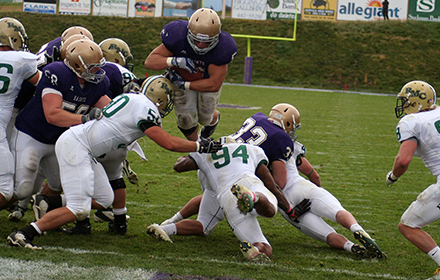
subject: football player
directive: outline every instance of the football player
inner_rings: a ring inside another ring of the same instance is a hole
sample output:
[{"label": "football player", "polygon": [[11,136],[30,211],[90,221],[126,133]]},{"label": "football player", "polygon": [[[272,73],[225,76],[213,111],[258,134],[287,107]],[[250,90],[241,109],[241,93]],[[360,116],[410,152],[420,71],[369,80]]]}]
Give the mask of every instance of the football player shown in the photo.
[{"label": "football player", "polygon": [[7,125],[11,120],[13,111],[14,103],[19,93],[23,81],[29,81],[32,85],[36,85],[40,79],[41,73],[37,68],[37,57],[33,54],[22,51],[28,49],[27,44],[28,38],[24,27],[21,22],[14,18],[7,17],[0,19],[0,58],[2,71],[0,76],[2,81],[0,89],[0,156],[2,160],[0,164],[0,209],[13,197],[14,182],[13,178],[15,170],[15,164],[13,156],[9,147],[9,142],[7,136]]},{"label": "football player", "polygon": [[408,208],[403,214],[400,220],[398,227],[401,233],[418,248],[436,262],[439,267],[431,279],[440,279],[440,248],[429,234],[421,228],[439,219],[440,215],[438,207],[440,200],[438,193],[440,185],[439,177],[440,171],[440,158],[437,156],[440,151],[440,132],[439,128],[440,110],[436,104],[436,92],[432,86],[426,82],[418,80],[414,80],[404,85],[398,95],[395,109],[396,117],[401,118],[397,125],[396,130],[397,139],[401,144],[392,169],[386,176],[386,182],[388,186],[396,182],[407,170],[414,155],[419,156],[434,176],[437,177],[437,182],[426,188]]},{"label": "football player", "polygon": [[174,110],[177,117],[177,125],[187,139],[195,141],[198,137],[198,124],[202,124],[201,137],[208,137],[212,135],[218,123],[220,115],[216,108],[220,98],[222,85],[226,76],[228,65],[234,58],[237,52],[237,46],[231,35],[221,30],[221,24],[220,19],[216,12],[207,8],[201,8],[194,12],[189,21],[178,20],[168,23],[161,31],[162,44],[155,48],[145,60],[145,68],[157,71],[168,69],[168,75],[170,79],[179,89],[176,93]]},{"label": "football player", "polygon": [[161,76],[154,76],[146,80],[141,94],[123,94],[113,99],[111,103],[102,110],[96,109],[97,114],[95,119],[83,125],[72,126],[60,136],[55,145],[56,157],[59,163],[62,184],[65,195],[66,206],[57,208],[49,212],[36,222],[10,234],[7,238],[9,245],[35,249],[39,248],[31,243],[34,237],[65,224],[88,217],[94,198],[94,207],[103,209],[109,207],[113,202],[114,195],[103,166],[95,159],[105,154],[126,146],[135,140],[146,135],[160,146],[170,151],[185,153],[191,152],[208,153],[215,152],[222,148],[221,144],[210,139],[201,139],[195,142],[169,135],[161,126],[162,120],[172,109],[172,101],[170,97],[173,91],[171,83],[165,78]]},{"label": "football player", "polygon": [[209,235],[219,222],[226,216],[229,226],[241,243],[240,245],[242,252],[247,259],[255,263],[270,263],[270,257],[272,253],[272,248],[262,232],[257,219],[257,215],[264,217],[274,217],[278,206],[287,212],[292,211],[291,218],[295,219],[310,209],[308,199],[302,202],[303,207],[292,209],[271,175],[267,166],[268,160],[263,150],[257,146],[235,142],[231,137],[223,137],[225,143],[222,149],[215,154],[207,155],[192,153],[187,157],[180,158],[175,164],[174,169],[179,172],[200,169],[199,178],[205,188],[205,192],[201,204],[201,211],[197,220],[186,220],[161,226],[153,224],[147,228],[147,232],[160,239],[172,242],[168,235]]},{"label": "football player", "polygon": [[54,146],[57,139],[68,127],[82,123],[99,116],[97,108],[102,108],[110,102],[110,98],[106,95],[109,82],[101,68],[105,63],[101,50],[97,44],[89,40],[79,40],[69,45],[64,62],[59,61],[53,62],[44,67],[42,77],[38,84],[34,96],[17,117],[12,137],[13,141],[11,148],[16,156],[16,171],[14,191],[14,199],[24,199],[39,191],[41,185],[36,183],[41,168],[52,191],[60,193],[62,190],[59,175],[59,169],[55,155]]},{"label": "football player", "polygon": [[[78,39],[88,39],[93,40],[93,36],[89,30],[81,26],[73,26],[66,29],[61,35],[61,36],[43,45],[37,53],[38,59],[38,69],[41,70],[48,64],[55,61],[63,61],[65,57],[65,52],[67,45]],[[21,111],[34,95],[36,87],[27,81],[24,81],[18,96],[15,101],[13,113],[10,121],[8,125],[8,136],[10,139],[15,123],[15,119],[19,112]],[[16,221],[20,221],[27,210],[31,197],[27,197],[17,202],[15,208],[8,217],[9,220]],[[40,171],[35,184],[42,185],[45,179],[45,177],[42,171]],[[42,191],[44,193],[50,190],[46,183]],[[63,58],[60,51],[64,45],[64,56]]]},{"label": "football player", "polygon": [[[299,113],[295,107],[289,104],[283,103],[274,105],[268,116],[262,113],[257,113],[245,120],[243,124],[239,130],[230,136],[237,141],[259,146],[263,149],[269,160],[269,165],[275,181],[282,190],[286,183],[286,161],[290,159],[294,148],[292,139],[297,139],[295,131],[300,128]],[[178,212],[172,217],[161,224],[172,223],[191,216],[197,213],[203,195],[199,195],[191,200]]]}]

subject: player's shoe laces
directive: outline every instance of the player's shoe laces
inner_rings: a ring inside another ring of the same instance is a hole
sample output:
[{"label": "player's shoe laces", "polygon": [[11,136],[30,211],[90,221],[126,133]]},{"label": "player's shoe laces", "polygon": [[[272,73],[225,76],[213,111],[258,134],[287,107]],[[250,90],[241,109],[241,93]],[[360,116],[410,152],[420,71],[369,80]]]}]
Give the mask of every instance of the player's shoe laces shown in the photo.
[{"label": "player's shoe laces", "polygon": [[434,274],[435,275],[431,277],[426,279],[427,280],[439,280],[440,278],[440,268],[437,268]]},{"label": "player's shoe laces", "polygon": [[366,249],[369,256],[369,257],[373,258],[375,257],[379,259],[386,259],[387,257],[385,253],[383,253],[375,242],[369,235],[369,234],[364,231],[360,230],[358,230],[353,233],[355,239],[357,239]]},{"label": "player's shoe laces", "polygon": [[147,227],[147,233],[154,237],[155,237],[160,240],[163,240],[168,242],[173,243],[173,242],[168,235],[158,224],[154,223]]},{"label": "player's shoe laces", "polygon": [[243,253],[244,257],[253,263],[266,264],[272,263],[270,259],[266,254],[259,252],[259,250],[254,246],[248,242],[247,241],[243,241],[240,245],[241,252]]},{"label": "player's shoe laces", "polygon": [[31,243],[31,242],[25,235],[22,231],[16,231],[12,233],[7,237],[7,241],[9,245],[17,247],[21,247],[31,249],[41,249],[41,247],[36,246]]},{"label": "player's shoe laces", "polygon": [[237,197],[238,201],[237,203],[239,211],[243,214],[246,214],[252,211],[254,206],[252,192],[246,188],[237,184],[234,184],[231,189],[232,194]]},{"label": "player's shoe laces", "polygon": [[357,256],[361,258],[368,258],[369,256],[367,251],[365,247],[361,245],[355,244],[354,244],[351,249],[351,252]]},{"label": "player's shoe laces", "polygon": [[24,209],[17,205],[14,210],[14,211],[11,212],[8,217],[8,220],[12,221],[17,222],[21,221],[27,210],[28,209]]},{"label": "player's shoe laces", "polygon": [[75,226],[71,228],[63,228],[62,231],[67,234],[70,235],[90,235],[91,233],[91,224],[89,219],[88,218],[86,219],[81,221],[77,221],[75,222]]},{"label": "player's shoe laces", "polygon": [[[100,209],[95,211],[94,216],[94,221],[98,223],[109,222],[114,221],[114,213],[112,208],[103,209],[103,210]],[[129,215],[126,215],[126,219],[127,221],[131,218],[130,217]]]},{"label": "player's shoe laces", "polygon": [[37,221],[43,217],[46,214],[49,207],[49,205],[45,199],[47,197],[43,195],[33,195],[32,198],[32,209],[34,214],[35,220],[36,221]]},{"label": "player's shoe laces", "polygon": [[138,177],[136,173],[132,170],[127,159],[125,159],[123,164],[123,168],[122,171],[124,175],[129,181],[131,184],[135,184],[138,183]]}]

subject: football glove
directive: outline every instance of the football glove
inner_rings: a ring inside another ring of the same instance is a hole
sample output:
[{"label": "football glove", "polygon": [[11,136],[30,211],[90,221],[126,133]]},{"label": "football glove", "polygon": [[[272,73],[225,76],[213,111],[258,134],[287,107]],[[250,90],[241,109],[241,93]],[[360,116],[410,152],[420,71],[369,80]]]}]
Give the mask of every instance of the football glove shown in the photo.
[{"label": "football glove", "polygon": [[171,61],[171,65],[186,70],[192,74],[198,71],[192,59],[184,57],[172,57]]},{"label": "football glove", "polygon": [[84,123],[91,120],[96,119],[98,120],[102,118],[103,114],[101,109],[97,108],[92,108],[90,112],[88,114],[82,115],[81,119],[82,123]]},{"label": "football glove", "polygon": [[138,83],[134,80],[132,80],[124,86],[123,87],[123,93],[127,93],[132,92],[139,93],[140,91],[140,87]]},{"label": "football glove", "polygon": [[290,210],[285,213],[293,220],[297,219],[297,218],[305,213],[310,210],[311,200],[306,198],[304,199],[292,209],[291,207]]},{"label": "football glove", "polygon": [[215,142],[213,138],[199,138],[201,139],[196,142],[197,144],[197,149],[196,151],[200,153],[214,153],[221,149],[222,148],[222,144],[220,142],[216,141]]},{"label": "football glove", "polygon": [[183,90],[185,89],[185,81],[175,70],[171,70],[170,75],[170,81],[179,88]]},{"label": "football glove", "polygon": [[386,182],[388,187],[392,184],[396,182],[398,179],[399,178],[395,176],[391,170],[390,173],[389,171],[386,177]]}]

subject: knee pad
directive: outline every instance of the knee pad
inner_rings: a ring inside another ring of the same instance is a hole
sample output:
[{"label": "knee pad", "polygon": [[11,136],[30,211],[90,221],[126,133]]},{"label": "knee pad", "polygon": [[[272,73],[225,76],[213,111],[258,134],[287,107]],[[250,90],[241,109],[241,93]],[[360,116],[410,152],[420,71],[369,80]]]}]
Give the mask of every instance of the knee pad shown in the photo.
[{"label": "knee pad", "polygon": [[195,130],[196,132],[197,126],[193,127],[189,129],[184,129],[179,126],[180,127],[178,127],[185,136],[191,135]]},{"label": "knee pad", "polygon": [[26,168],[33,172],[37,170],[39,165],[39,158],[38,154],[39,154],[37,150],[33,148],[29,148],[24,151],[23,164]]},{"label": "knee pad", "polygon": [[198,124],[198,116],[197,112],[192,112],[190,113],[186,113],[176,114],[177,120],[177,125],[181,128],[186,129],[190,129]]},{"label": "knee pad", "polygon": [[125,182],[123,178],[118,178],[120,179],[111,180],[110,183],[111,186],[114,191],[120,189],[126,189],[126,186]]},{"label": "knee pad", "polygon": [[20,183],[19,183],[18,187],[15,191],[15,197],[19,200],[21,200],[31,196],[33,194],[34,184],[33,182],[29,181],[24,181]]}]

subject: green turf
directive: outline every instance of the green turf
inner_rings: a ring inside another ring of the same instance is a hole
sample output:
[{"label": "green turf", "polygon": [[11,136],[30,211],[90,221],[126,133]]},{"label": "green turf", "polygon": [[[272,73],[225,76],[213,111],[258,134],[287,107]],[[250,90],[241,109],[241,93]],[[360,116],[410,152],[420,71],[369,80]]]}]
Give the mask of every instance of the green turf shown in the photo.
[{"label": "green turf", "polygon": [[[384,261],[368,260],[357,260],[353,255],[341,250],[337,250],[303,235],[278,215],[274,219],[259,218],[263,231],[273,247],[272,265],[252,265],[245,260],[239,250],[239,243],[224,221],[209,237],[195,237],[173,236],[174,244],[161,242],[147,235],[145,228],[152,223],[159,223],[173,215],[191,198],[201,193],[195,172],[179,174],[173,171],[172,166],[176,159],[182,155],[164,150],[147,138],[139,140],[149,161],[144,163],[132,152],[128,153],[131,165],[141,178],[139,186],[128,184],[128,213],[131,218],[126,236],[116,236],[108,233],[106,224],[92,223],[92,236],[65,236],[58,232],[51,232],[46,236],[34,239],[34,243],[46,249],[35,252],[19,248],[11,248],[6,245],[6,236],[16,228],[21,228],[32,220],[31,211],[26,214],[24,221],[17,223],[7,221],[7,211],[0,211],[0,258],[10,258],[19,260],[46,261],[56,264],[89,268],[95,273],[89,278],[110,279],[124,279],[115,275],[106,278],[101,270],[106,267],[152,270],[179,275],[199,275],[212,279],[219,276],[238,279],[423,279],[432,275],[437,266],[432,260],[407,241],[399,232],[397,226],[401,215],[418,194],[435,180],[419,159],[414,158],[407,173],[390,187],[386,187],[385,176],[391,168],[399,146],[394,133],[398,119],[394,116],[395,96],[386,96],[260,88],[225,85],[222,92],[221,103],[260,107],[261,109],[244,110],[220,108],[223,117],[213,137],[218,137],[234,132],[248,116],[260,111],[266,114],[275,103],[286,102],[295,105],[301,114],[302,129],[298,131],[299,139],[308,149],[307,157],[321,176],[323,186],[335,195],[348,211],[352,212],[359,222],[371,235],[390,258]],[[175,124],[175,118],[173,114],[164,119],[164,128],[173,135],[182,136]],[[425,227],[434,239],[440,240],[438,223]],[[51,275],[46,279],[77,279],[74,272],[67,275]],[[350,232],[336,224],[329,222],[340,233],[355,241]]]}]

